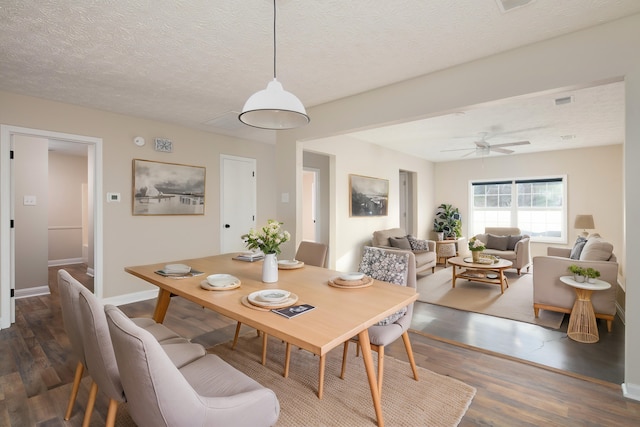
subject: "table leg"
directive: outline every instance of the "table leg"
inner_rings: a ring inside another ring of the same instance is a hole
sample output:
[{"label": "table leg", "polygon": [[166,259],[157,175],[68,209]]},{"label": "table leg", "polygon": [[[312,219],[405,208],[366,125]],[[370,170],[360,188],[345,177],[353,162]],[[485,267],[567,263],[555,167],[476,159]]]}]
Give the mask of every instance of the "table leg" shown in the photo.
[{"label": "table leg", "polygon": [[379,427],[383,427],[384,423],[379,392],[378,391],[378,386],[375,371],[373,364],[373,360],[369,336],[368,329],[365,329],[358,334],[359,344],[362,349],[362,353],[371,393],[377,420]]},{"label": "table leg", "polygon": [[504,292],[504,284],[505,280],[504,271],[503,269],[500,269],[499,272],[500,285],[501,289],[501,294],[505,293]]},{"label": "table leg", "polygon": [[319,365],[318,386],[318,399],[322,399],[323,395],[324,381],[325,368],[326,360],[326,355],[322,355],[320,356]]},{"label": "table leg", "polygon": [[171,296],[170,292],[164,289],[160,288],[159,291],[153,316],[153,320],[159,323],[163,323],[170,301]]},{"label": "table leg", "polygon": [[452,288],[455,288],[456,278],[456,265],[452,265]]},{"label": "table leg", "polygon": [[576,298],[570,317],[567,334],[570,338],[578,342],[585,343],[595,343],[599,341],[599,335],[594,311],[591,300],[592,290],[575,288]]}]

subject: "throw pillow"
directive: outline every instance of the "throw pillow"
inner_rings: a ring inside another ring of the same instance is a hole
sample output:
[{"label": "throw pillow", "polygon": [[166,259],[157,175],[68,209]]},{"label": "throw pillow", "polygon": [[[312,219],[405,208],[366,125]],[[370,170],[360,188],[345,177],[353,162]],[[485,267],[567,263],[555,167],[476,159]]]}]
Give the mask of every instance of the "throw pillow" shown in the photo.
[{"label": "throw pillow", "polygon": [[412,249],[412,248],[409,241],[407,237],[403,237],[390,237],[389,240],[391,246],[395,248],[410,250]]},{"label": "throw pillow", "polygon": [[407,307],[405,307],[400,310],[387,317],[375,324],[378,326],[386,326],[394,323],[399,319],[405,315],[407,311]]},{"label": "throw pillow", "polygon": [[497,250],[506,251],[508,246],[509,240],[509,236],[499,236],[491,234],[488,234],[486,248],[489,249],[493,249]]},{"label": "throw pillow", "polygon": [[519,241],[524,237],[521,235],[510,235],[508,241],[507,250],[515,250],[515,247],[518,241]]},{"label": "throw pillow", "polygon": [[587,241],[588,240],[584,237],[580,236],[576,239],[574,246],[571,251],[570,255],[570,259],[579,260],[584,247]]},{"label": "throw pillow", "polygon": [[608,261],[612,255],[613,249],[613,245],[610,243],[605,241],[600,238],[592,238],[588,239],[580,255],[580,260],[597,261]]},{"label": "throw pillow", "polygon": [[429,250],[429,246],[427,240],[418,239],[413,236],[409,235],[407,238],[409,242],[412,251],[413,250]]}]

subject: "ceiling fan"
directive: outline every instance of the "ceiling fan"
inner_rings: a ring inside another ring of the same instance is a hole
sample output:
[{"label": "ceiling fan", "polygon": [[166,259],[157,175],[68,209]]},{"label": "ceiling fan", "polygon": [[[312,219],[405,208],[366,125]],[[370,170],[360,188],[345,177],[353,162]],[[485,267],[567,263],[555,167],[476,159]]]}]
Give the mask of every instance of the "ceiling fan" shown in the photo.
[{"label": "ceiling fan", "polygon": [[448,151],[461,151],[472,150],[461,157],[466,157],[474,154],[482,156],[488,155],[492,152],[495,152],[505,154],[510,154],[516,152],[513,150],[505,148],[506,147],[524,145],[529,145],[531,141],[519,141],[507,143],[495,144],[491,144],[486,141],[488,133],[486,132],[481,132],[479,140],[474,141],[475,147],[469,148],[442,150],[443,152]]}]

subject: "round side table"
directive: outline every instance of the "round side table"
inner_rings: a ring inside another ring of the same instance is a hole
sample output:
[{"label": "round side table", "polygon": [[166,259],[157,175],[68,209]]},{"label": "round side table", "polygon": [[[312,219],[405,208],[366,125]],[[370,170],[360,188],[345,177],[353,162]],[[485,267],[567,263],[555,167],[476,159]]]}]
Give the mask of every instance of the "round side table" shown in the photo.
[{"label": "round side table", "polygon": [[610,283],[597,279],[594,284],[586,282],[582,283],[575,281],[572,276],[563,276],[559,279],[564,283],[574,288],[576,295],[576,299],[570,315],[569,323],[567,333],[570,338],[578,342],[585,343],[596,343],[599,339],[599,335],[594,311],[591,299],[591,295],[594,291],[607,289],[611,287]]},{"label": "round side table", "polygon": [[444,259],[444,265],[446,269],[447,263],[448,258],[457,256],[456,245],[456,240],[444,240],[442,241],[436,241],[436,246],[437,262],[440,262],[441,259]]}]

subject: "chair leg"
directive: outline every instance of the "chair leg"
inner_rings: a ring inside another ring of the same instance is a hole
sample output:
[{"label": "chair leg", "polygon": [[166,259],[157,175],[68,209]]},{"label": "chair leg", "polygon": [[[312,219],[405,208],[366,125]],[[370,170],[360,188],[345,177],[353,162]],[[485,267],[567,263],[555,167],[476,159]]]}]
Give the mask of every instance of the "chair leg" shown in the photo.
[{"label": "chair leg", "polygon": [[70,419],[73,407],[75,403],[79,389],[80,384],[84,370],[84,366],[82,362],[78,361],[75,372],[74,380],[69,400],[67,410],[64,419],[68,421]]},{"label": "chair leg", "polygon": [[612,329],[613,320],[606,319],[607,329],[609,333],[610,331],[611,333]]},{"label": "chair leg", "polygon": [[285,357],[284,368],[283,377],[287,378],[289,373],[290,362],[291,352],[291,344],[288,342],[286,342]]},{"label": "chair leg", "polygon": [[537,318],[539,317],[539,313],[540,309],[536,307],[534,307],[534,317]]},{"label": "chair leg", "polygon": [[402,335],[402,337],[405,347],[411,368],[413,372],[414,378],[417,382],[418,380],[418,375],[411,344],[410,342],[409,335],[407,331],[405,331]]},{"label": "chair leg", "polygon": [[262,356],[262,365],[266,365],[267,348],[268,334],[267,335],[264,331],[263,333],[263,337]]},{"label": "chair leg", "polygon": [[519,267],[517,270],[517,275],[520,276],[521,274],[521,270]]},{"label": "chair leg", "polygon": [[94,406],[98,390],[97,382],[93,381],[90,389],[89,396],[85,413],[83,421],[82,427],[89,427]]},{"label": "chair leg", "polygon": [[115,399],[110,399],[109,402],[108,410],[106,419],[105,423],[105,427],[115,427],[115,423],[116,415],[118,407],[118,403]]},{"label": "chair leg", "polygon": [[241,322],[237,322],[237,324],[233,340],[231,348],[233,349],[231,350],[235,350],[236,345],[238,340],[239,334],[242,324]]},{"label": "chair leg", "polygon": [[348,340],[344,342],[343,354],[342,365],[341,371],[340,378],[343,379],[346,371],[346,361],[348,352],[349,344],[349,340]]}]

